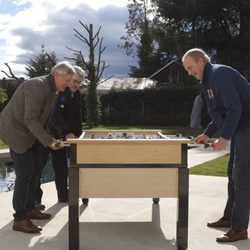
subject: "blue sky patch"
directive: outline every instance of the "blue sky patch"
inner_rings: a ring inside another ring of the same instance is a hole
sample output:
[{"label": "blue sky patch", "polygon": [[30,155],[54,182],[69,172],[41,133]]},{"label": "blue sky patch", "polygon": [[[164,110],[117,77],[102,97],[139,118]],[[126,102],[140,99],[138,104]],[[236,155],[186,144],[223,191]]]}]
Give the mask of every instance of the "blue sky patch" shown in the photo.
[{"label": "blue sky patch", "polygon": [[20,5],[13,4],[13,1],[7,0],[0,0],[0,14],[9,14],[13,15],[20,11],[21,11],[32,6],[31,3],[28,3]]}]

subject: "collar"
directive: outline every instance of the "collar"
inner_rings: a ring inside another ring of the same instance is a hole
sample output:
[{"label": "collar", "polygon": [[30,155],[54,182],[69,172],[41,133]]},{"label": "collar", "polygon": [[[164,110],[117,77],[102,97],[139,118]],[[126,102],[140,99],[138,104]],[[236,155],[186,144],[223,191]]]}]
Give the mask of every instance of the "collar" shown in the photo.
[{"label": "collar", "polygon": [[52,74],[49,74],[48,76],[47,74],[49,85],[50,90],[57,95],[58,93],[58,92],[56,88],[56,84],[54,78]]},{"label": "collar", "polygon": [[207,82],[210,82],[212,69],[213,69],[213,65],[210,63],[206,63],[205,67],[204,68],[203,74],[202,81],[201,81],[204,86],[205,86],[209,83]]}]

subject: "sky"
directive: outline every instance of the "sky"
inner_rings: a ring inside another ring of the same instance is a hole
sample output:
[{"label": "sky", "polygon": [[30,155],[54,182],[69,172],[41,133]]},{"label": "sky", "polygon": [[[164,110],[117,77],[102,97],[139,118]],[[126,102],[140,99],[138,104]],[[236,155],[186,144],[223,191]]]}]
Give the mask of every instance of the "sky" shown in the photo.
[{"label": "sky", "polygon": [[[127,0],[0,0],[0,69],[10,73],[4,63],[8,62],[15,75],[26,77],[25,65],[32,57],[41,53],[41,46],[44,45],[46,52],[55,52],[60,62],[67,57],[73,57],[72,53],[67,47],[82,51],[86,57],[88,51],[81,41],[75,37],[74,29],[76,29],[85,36],[88,35],[78,21],[88,25],[92,22],[94,29],[94,34],[101,25],[100,38],[103,37],[103,46],[107,46],[102,58],[106,63],[106,65],[111,65],[104,72],[103,77],[106,78],[113,76],[118,78],[127,77],[129,70],[129,65],[136,65],[136,59],[132,57],[127,56],[124,49],[119,48],[118,45],[122,45],[121,36],[125,35],[125,24],[128,19]],[[6,76],[0,71],[0,79]]]}]

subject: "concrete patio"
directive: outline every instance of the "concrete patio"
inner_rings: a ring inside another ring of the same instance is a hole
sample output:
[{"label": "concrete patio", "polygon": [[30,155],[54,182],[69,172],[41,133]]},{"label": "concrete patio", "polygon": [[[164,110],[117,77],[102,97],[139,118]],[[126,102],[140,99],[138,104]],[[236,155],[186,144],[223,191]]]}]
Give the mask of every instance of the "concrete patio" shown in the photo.
[{"label": "concrete patio", "polygon": [[[81,204],[80,211],[80,249],[85,250],[170,250],[176,249],[176,230],[177,198],[161,199],[159,205],[153,205],[151,199],[90,199],[88,207]],[[189,196],[189,249],[196,250],[246,250],[250,249],[250,239],[233,243],[222,244],[216,243],[215,238],[224,233],[228,229],[211,229],[206,226],[206,222],[215,220],[221,217],[227,197],[227,178],[223,177],[211,177],[190,175]],[[43,184],[44,196],[43,202],[46,206],[46,212],[53,214],[53,218],[47,221],[40,221],[34,220],[34,223],[41,226],[44,229],[40,235],[31,235],[18,232],[12,231],[12,192],[0,193],[0,249],[5,250],[9,249],[22,250],[30,249],[43,250],[68,250],[68,208],[67,204],[57,203],[56,192],[54,182]],[[217,157],[224,154],[228,151],[217,153],[209,149],[204,149],[200,147],[188,151],[189,166],[193,166],[200,163]]]}]

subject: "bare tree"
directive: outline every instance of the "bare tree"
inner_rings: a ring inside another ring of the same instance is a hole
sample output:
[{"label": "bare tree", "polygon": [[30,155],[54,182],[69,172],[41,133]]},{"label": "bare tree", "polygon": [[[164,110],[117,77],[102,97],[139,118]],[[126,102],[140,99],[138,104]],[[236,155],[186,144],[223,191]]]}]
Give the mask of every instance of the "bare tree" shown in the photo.
[{"label": "bare tree", "polygon": [[100,108],[100,103],[96,88],[97,88],[97,85],[101,78],[105,69],[111,65],[107,65],[103,59],[102,61],[102,55],[106,48],[106,46],[103,46],[103,37],[100,38],[101,25],[98,30],[94,35],[93,28],[93,24],[86,25],[79,21],[84,30],[87,34],[87,37],[80,32],[76,29],[74,29],[75,33],[74,35],[84,44],[82,45],[87,45],[89,55],[88,56],[88,60],[85,59],[82,51],[68,47],[67,48],[73,52],[74,57],[71,58],[65,57],[69,60],[73,60],[76,64],[80,66],[87,71],[88,78],[89,82],[86,95],[87,122],[90,127],[97,125],[99,123],[101,115]]},{"label": "bare tree", "polygon": [[8,63],[5,62],[4,64],[6,65],[9,71],[9,75],[8,73],[5,72],[7,71],[1,70],[1,72],[3,72],[8,78],[12,79],[16,79],[18,83],[22,83],[24,80],[24,78],[23,77],[19,77],[15,76],[15,75],[12,70]]}]

